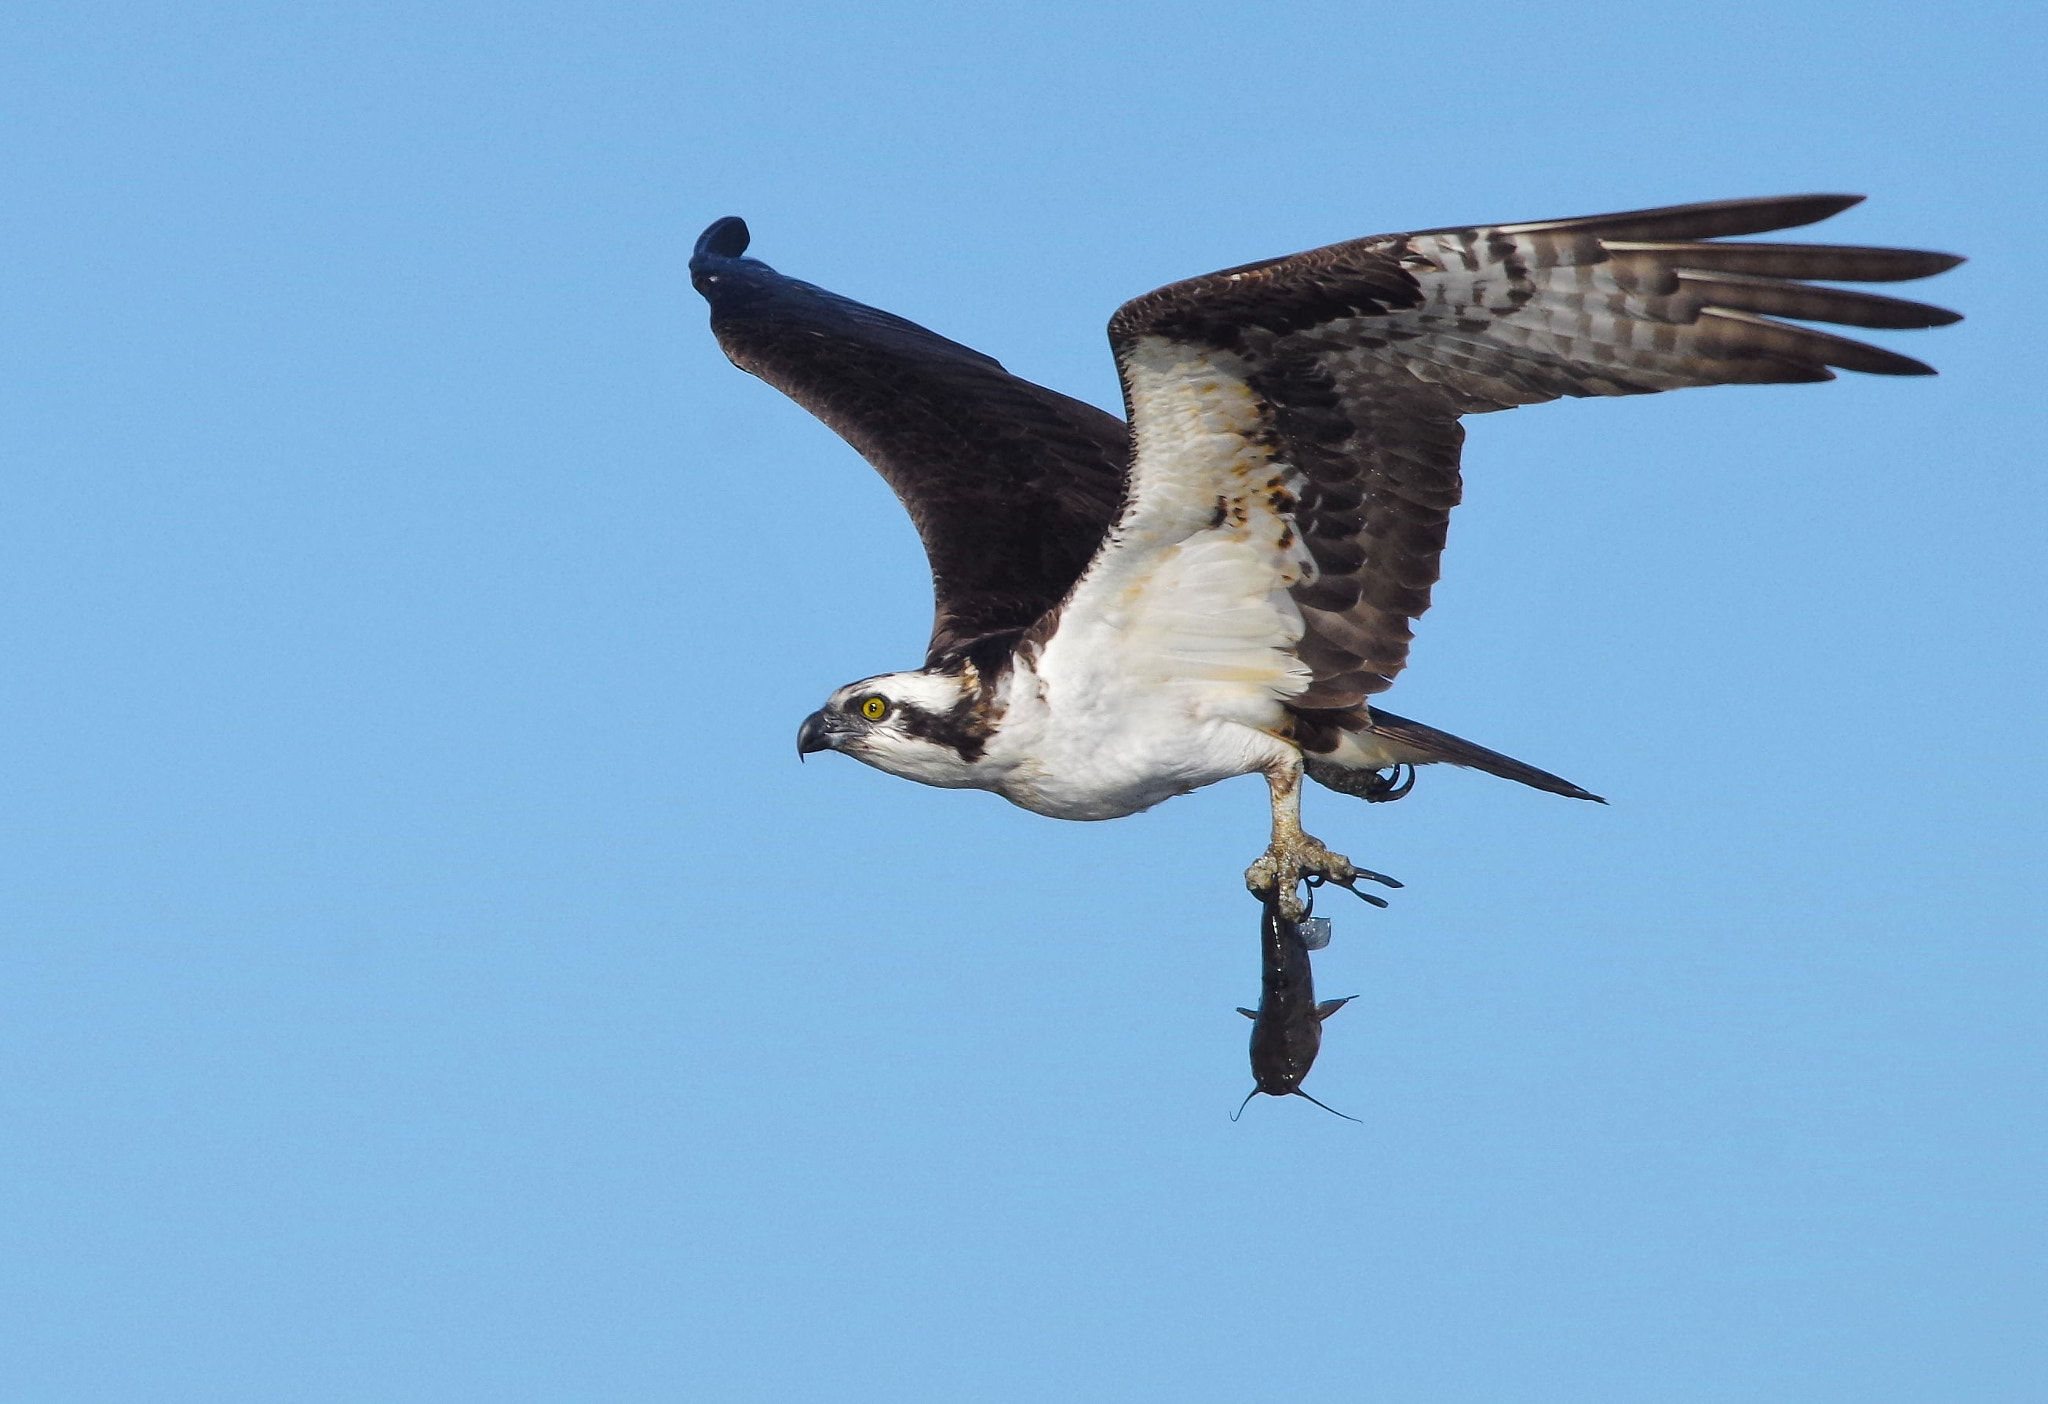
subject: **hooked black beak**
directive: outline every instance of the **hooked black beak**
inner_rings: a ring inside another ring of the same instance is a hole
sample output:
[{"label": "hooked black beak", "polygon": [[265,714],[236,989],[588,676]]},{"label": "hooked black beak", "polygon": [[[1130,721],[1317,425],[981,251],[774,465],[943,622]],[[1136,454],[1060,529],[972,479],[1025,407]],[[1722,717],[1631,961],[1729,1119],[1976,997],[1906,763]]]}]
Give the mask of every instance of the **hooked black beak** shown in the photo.
[{"label": "hooked black beak", "polygon": [[833,725],[825,712],[821,710],[806,717],[800,727],[797,739],[797,750],[800,759],[809,754],[833,748],[833,738],[839,728]]}]

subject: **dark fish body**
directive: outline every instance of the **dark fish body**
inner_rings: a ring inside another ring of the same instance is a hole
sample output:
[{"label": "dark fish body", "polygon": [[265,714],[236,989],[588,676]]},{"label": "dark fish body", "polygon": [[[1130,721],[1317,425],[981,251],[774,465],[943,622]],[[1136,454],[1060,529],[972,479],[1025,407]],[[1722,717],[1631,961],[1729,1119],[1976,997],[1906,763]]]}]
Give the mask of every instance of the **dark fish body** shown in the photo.
[{"label": "dark fish body", "polygon": [[1275,901],[1262,902],[1262,994],[1257,1010],[1239,1009],[1254,1021],[1249,1052],[1256,1092],[1274,1096],[1296,1095],[1315,1101],[1299,1088],[1315,1061],[1320,1045],[1322,1022],[1353,997],[1316,1002],[1310,956],[1298,923],[1282,916]]}]

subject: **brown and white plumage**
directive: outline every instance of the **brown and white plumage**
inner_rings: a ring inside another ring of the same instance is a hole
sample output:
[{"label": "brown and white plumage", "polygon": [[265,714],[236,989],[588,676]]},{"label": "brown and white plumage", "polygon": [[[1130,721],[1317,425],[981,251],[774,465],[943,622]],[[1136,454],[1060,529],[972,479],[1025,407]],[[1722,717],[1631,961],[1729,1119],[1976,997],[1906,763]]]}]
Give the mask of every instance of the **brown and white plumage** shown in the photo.
[{"label": "brown and white plumage", "polygon": [[1772,315],[1879,328],[1933,327],[1958,319],[1941,308],[1805,283],[1808,279],[1874,281],[1927,277],[1961,261],[1950,255],[1876,249],[1708,241],[1812,223],[1856,203],[1858,196],[1812,196],[1723,202],[1598,217],[1367,238],[1173,284],[1124,305],[1110,325],[1138,435],[1156,407],[1133,382],[1133,363],[1142,355],[1197,357],[1229,370],[1261,404],[1258,431],[1270,443],[1311,568],[1291,590],[1305,621],[1299,652],[1314,684],[1291,701],[1298,710],[1341,710],[1387,688],[1406,661],[1413,619],[1428,607],[1450,511],[1460,499],[1461,416],[1570,396],[1638,394],[1690,386],[1828,380],[1836,367],[1890,375],[1932,374],[1921,361],[1774,319]]},{"label": "brown and white plumage", "polygon": [[[1178,282],[1124,304],[1109,323],[1130,425],[1015,377],[981,354],[743,259],[745,226],[721,220],[701,239],[692,270],[727,353],[810,408],[875,463],[912,513],[934,568],[936,621],[926,665],[899,698],[880,679],[849,687],[806,725],[811,739],[931,783],[982,787],[1065,818],[1112,817],[1228,774],[1266,771],[1288,812],[1301,766],[1333,787],[1378,798],[1376,773],[1402,763],[1448,760],[1590,799],[1556,777],[1367,705],[1405,667],[1414,619],[1427,609],[1460,479],[1461,416],[1570,396],[1638,394],[1691,386],[1829,380],[1835,367],[1891,376],[1931,374],[1919,361],[1780,318],[1887,329],[1929,327],[1957,320],[1943,309],[1814,283],[1928,277],[1960,261],[1945,253],[1721,240],[1820,221],[1861,198],[1835,195],[1728,201],[1602,216],[1369,237]],[[863,727],[839,715],[852,703],[883,695],[889,721]],[[952,748],[957,766],[917,750]]]}]

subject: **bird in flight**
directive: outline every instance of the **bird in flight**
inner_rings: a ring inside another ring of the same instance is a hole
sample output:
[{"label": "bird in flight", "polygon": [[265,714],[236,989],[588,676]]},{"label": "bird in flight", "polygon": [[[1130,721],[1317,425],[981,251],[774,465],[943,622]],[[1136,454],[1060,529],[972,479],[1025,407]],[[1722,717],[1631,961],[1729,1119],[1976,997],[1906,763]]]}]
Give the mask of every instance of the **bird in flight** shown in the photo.
[{"label": "bird in flight", "polygon": [[1893,329],[1942,326],[1958,316],[1932,306],[1809,282],[1891,282],[1935,275],[1962,261],[1946,253],[1727,239],[1812,224],[1859,202],[1858,195],[1812,195],[1723,201],[1598,216],[1372,236],[1177,282],[1123,304],[1108,323],[1128,421],[1008,373],[996,360],[898,317],[781,274],[746,254],[750,232],[739,218],[718,219],[698,240],[690,269],[725,354],[814,413],[878,469],[910,513],[933,571],[936,618],[922,666],[844,685],[800,725],[799,753],[837,750],[891,774],[940,787],[988,790],[1039,814],[1074,820],[1115,819],[1228,777],[1260,772],[1271,789],[1271,842],[1245,880],[1288,921],[1303,914],[1302,883],[1377,880],[1301,828],[1302,778],[1371,802],[1400,798],[1423,763],[1461,764],[1574,798],[1598,798],[1561,778],[1373,705],[1406,664],[1414,620],[1429,606],[1450,513],[1461,497],[1462,416],[1573,396],[1633,395],[1701,385],[1826,381],[1836,368],[1883,375],[1931,375],[1921,361],[1796,323]]}]

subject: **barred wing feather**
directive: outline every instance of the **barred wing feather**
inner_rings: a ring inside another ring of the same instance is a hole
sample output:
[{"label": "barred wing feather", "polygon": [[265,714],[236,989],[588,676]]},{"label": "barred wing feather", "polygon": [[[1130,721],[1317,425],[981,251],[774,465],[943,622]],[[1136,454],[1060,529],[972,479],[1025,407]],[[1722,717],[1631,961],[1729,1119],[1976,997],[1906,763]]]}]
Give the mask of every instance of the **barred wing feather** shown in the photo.
[{"label": "barred wing feather", "polygon": [[1930,367],[1896,353],[1776,318],[1880,328],[1931,327],[1958,319],[1943,309],[1807,281],[1903,281],[1939,273],[1961,261],[1952,255],[1892,249],[1713,241],[1809,224],[1857,203],[1857,196],[1820,195],[1717,202],[1593,217],[1370,237],[1175,283],[1125,304],[1110,322],[1135,449],[1121,518],[1079,583],[1038,634],[1120,640],[1124,665],[1147,675],[1228,682],[1297,713],[1342,713],[1388,687],[1406,661],[1414,619],[1428,607],[1450,512],[1460,499],[1461,416],[1569,396],[1640,394],[1691,386],[1828,380],[1836,367],[1889,376],[1931,374]]}]

